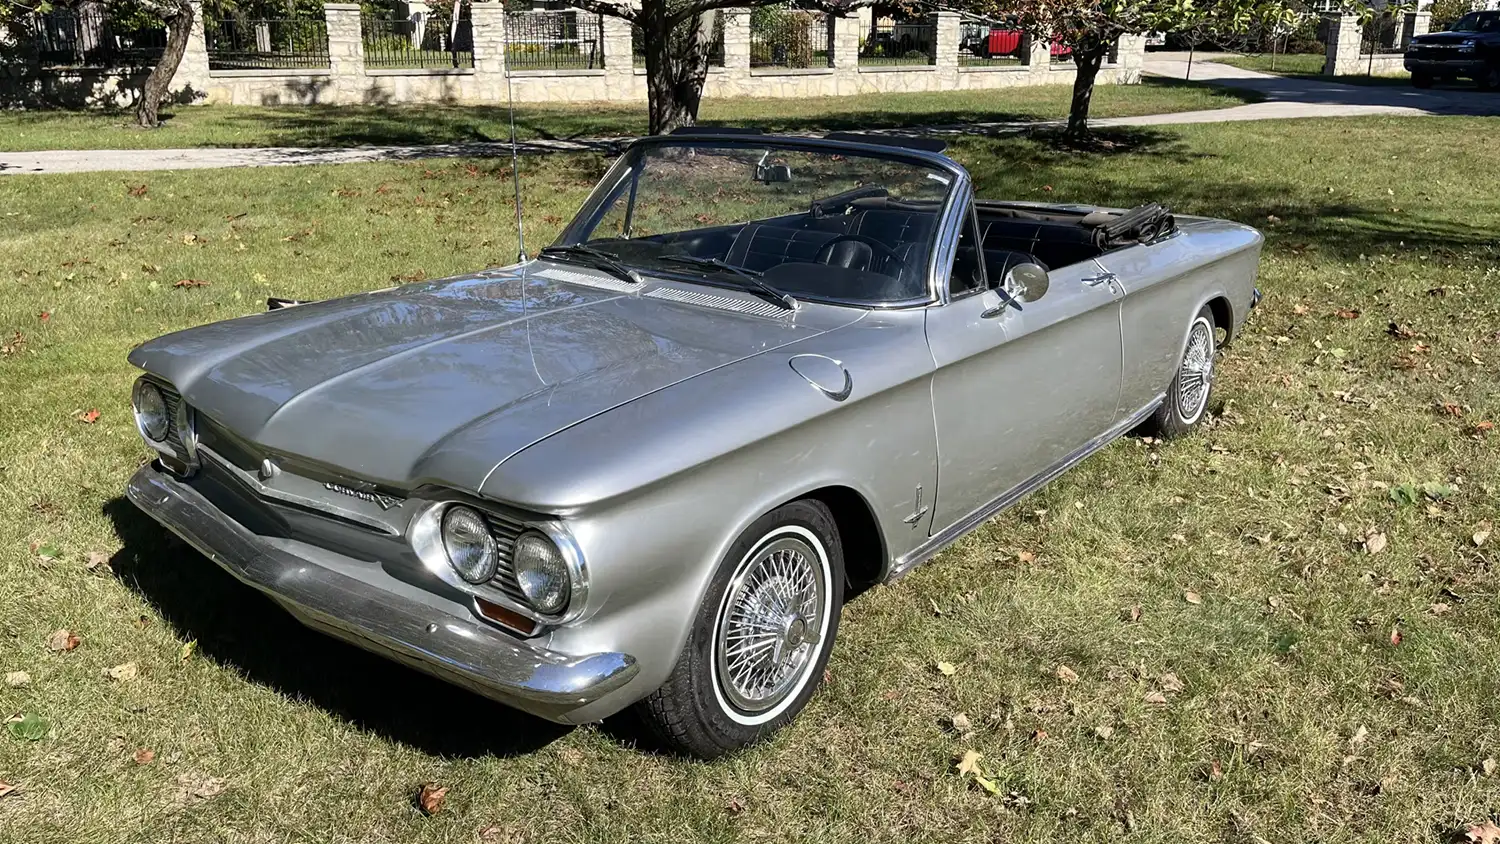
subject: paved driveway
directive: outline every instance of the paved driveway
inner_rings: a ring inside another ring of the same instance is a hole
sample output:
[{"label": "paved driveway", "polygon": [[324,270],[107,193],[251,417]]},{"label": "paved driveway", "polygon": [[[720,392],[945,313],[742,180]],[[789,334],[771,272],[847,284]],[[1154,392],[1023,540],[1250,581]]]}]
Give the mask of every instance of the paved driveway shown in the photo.
[{"label": "paved driveway", "polygon": [[[1420,90],[1403,86],[1359,86],[1302,78],[1275,76],[1207,61],[1193,62],[1191,81],[1257,91],[1266,97],[1264,102],[1221,109],[1095,120],[1094,126],[1136,126],[1378,114],[1429,115],[1500,115],[1500,94],[1460,88]],[[0,152],[0,174],[191,169],[243,166],[282,166],[509,154],[509,145],[502,143],[466,143],[423,146],[371,146],[341,149],[315,148],[267,148]],[[1058,120],[1032,123],[996,123],[917,127],[889,130],[892,134],[927,134],[1002,133],[1060,124]],[[530,141],[519,144],[522,154],[532,153],[614,149],[622,139],[599,138],[562,141]],[[1147,74],[1182,79],[1187,76],[1186,54],[1151,53],[1143,69]]]}]

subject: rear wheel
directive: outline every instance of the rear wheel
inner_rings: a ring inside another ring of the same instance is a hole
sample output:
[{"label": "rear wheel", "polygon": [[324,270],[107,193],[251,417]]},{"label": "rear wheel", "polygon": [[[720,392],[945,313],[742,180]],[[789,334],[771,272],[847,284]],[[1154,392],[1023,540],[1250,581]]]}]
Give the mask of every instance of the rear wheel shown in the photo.
[{"label": "rear wheel", "polygon": [[1190,326],[1180,366],[1167,390],[1165,398],[1144,427],[1163,438],[1173,438],[1186,435],[1196,428],[1206,414],[1213,384],[1214,366],[1217,349],[1217,334],[1213,314],[1206,305],[1198,312]]},{"label": "rear wheel", "polygon": [[637,705],[644,721],[665,743],[680,752],[708,760],[767,738],[801,712],[819,684],[837,631],[845,581],[842,548],[831,512],[820,502],[805,500],[786,504],[759,519],[732,546],[719,567],[700,607],[684,649],[665,684]]}]

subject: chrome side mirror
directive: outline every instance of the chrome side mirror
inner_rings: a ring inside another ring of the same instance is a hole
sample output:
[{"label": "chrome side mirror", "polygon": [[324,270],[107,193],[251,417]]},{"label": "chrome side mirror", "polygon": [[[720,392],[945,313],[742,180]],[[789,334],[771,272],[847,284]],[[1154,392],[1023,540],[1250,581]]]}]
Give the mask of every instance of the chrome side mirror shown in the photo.
[{"label": "chrome side mirror", "polygon": [[1050,283],[1047,271],[1037,264],[1028,262],[1016,265],[1008,271],[1003,283],[1006,290],[1014,292],[1023,302],[1035,302],[1045,295],[1049,288]]}]

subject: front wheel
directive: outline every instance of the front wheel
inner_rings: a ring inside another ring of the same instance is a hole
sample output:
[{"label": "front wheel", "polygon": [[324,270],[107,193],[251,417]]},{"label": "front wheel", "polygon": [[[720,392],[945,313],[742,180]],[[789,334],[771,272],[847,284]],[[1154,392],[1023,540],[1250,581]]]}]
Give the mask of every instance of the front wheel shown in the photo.
[{"label": "front wheel", "polygon": [[1435,79],[1431,73],[1426,72],[1414,71],[1411,76],[1411,80],[1414,87],[1421,89],[1427,89],[1433,87]]},{"label": "front wheel", "polygon": [[820,501],[802,500],[786,504],[760,518],[735,541],[716,572],[696,616],[686,644],[665,684],[637,705],[644,721],[666,744],[680,752],[707,760],[764,740],[802,711],[821,679],[836,633],[843,599],[844,571],[842,548],[832,514]]},{"label": "front wheel", "polygon": [[1477,79],[1479,87],[1483,90],[1500,90],[1500,61],[1494,61],[1489,64],[1480,74]]},{"label": "front wheel", "polygon": [[1184,436],[1196,428],[1206,413],[1212,390],[1217,343],[1216,329],[1212,311],[1206,306],[1198,312],[1190,326],[1180,366],[1167,390],[1166,396],[1145,427],[1155,434],[1167,439]]}]

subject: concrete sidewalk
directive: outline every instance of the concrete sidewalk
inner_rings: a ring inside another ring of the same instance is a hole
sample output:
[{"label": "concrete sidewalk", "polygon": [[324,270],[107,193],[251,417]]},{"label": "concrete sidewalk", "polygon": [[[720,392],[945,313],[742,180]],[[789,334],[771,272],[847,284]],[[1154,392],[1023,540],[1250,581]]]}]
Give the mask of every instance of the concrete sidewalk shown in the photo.
[{"label": "concrete sidewalk", "polygon": [[[1093,126],[1142,126],[1381,114],[1410,115],[1500,115],[1500,94],[1458,87],[1423,90],[1399,86],[1364,86],[1266,74],[1208,61],[1194,61],[1191,82],[1256,91],[1266,98],[1263,102],[1221,109],[1094,120]],[[414,146],[371,146],[348,148],[206,148],[197,149],[0,152],[0,175],[111,171],[133,171],[305,165],[463,157],[495,157],[509,154],[509,145],[500,141]],[[1061,124],[1063,120],[909,127],[875,132],[898,135],[1004,134]],[[627,138],[528,140],[517,145],[522,154],[616,150]],[[1145,63],[1146,74],[1182,80],[1187,74],[1187,62],[1168,54],[1156,54]]]}]

